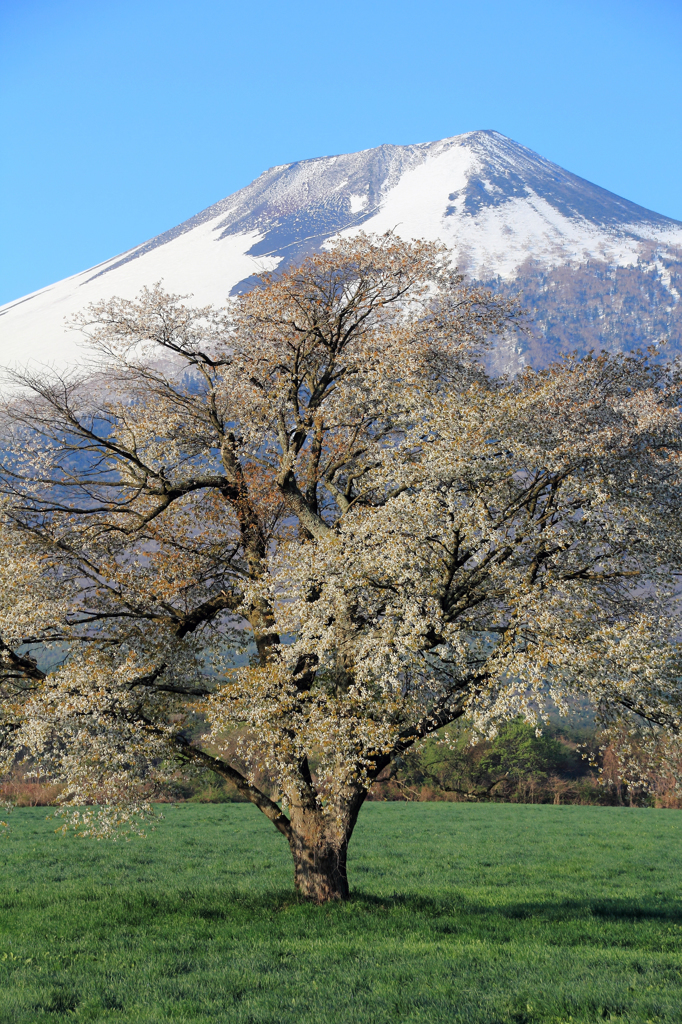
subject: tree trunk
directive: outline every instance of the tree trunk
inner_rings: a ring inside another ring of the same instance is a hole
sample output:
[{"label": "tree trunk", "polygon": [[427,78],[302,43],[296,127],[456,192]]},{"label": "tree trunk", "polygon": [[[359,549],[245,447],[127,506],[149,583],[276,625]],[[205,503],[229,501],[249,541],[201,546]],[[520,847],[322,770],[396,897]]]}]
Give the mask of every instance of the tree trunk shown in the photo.
[{"label": "tree trunk", "polygon": [[291,835],[290,844],[294,862],[294,879],[296,888],[303,897],[317,903],[322,903],[334,900],[345,900],[349,895],[349,891],[346,868],[348,841],[344,841],[338,846],[323,842],[315,845],[306,843],[300,836],[295,833]]},{"label": "tree trunk", "polygon": [[349,889],[346,869],[348,845],[366,794],[365,789],[348,786],[343,788],[323,810],[308,792],[302,800],[300,794],[292,794],[290,805],[290,831],[288,837],[294,863],[294,880],[296,889],[305,898],[317,903],[348,899]]}]

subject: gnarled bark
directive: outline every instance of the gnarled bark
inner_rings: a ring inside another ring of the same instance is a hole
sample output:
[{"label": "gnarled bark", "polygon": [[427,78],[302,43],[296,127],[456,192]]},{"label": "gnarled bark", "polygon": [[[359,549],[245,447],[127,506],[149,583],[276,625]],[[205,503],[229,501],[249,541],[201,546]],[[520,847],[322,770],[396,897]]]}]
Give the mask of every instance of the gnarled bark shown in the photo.
[{"label": "gnarled bark", "polygon": [[347,850],[360,809],[366,797],[366,790],[359,787],[345,787],[341,794],[336,796],[333,807],[327,805],[324,810],[313,800],[307,799],[308,794],[298,795],[290,802],[290,833],[288,837],[294,863],[294,881],[297,891],[305,898],[317,903],[348,899],[349,887],[347,875]]},{"label": "gnarled bark", "polygon": [[334,900],[345,900],[349,895],[349,890],[346,867],[348,840],[336,844],[328,843],[308,844],[305,839],[294,832],[289,840],[294,862],[294,880],[297,891],[305,898],[318,904]]}]

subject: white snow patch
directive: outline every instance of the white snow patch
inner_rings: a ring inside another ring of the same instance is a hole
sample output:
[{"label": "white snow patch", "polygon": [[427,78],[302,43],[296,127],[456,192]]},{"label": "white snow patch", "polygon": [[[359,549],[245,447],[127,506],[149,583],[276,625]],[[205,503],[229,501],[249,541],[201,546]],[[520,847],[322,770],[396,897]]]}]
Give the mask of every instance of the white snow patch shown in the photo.
[{"label": "white snow patch", "polygon": [[[660,259],[656,259],[647,269],[658,273],[664,286],[674,298],[676,304],[682,297],[677,289],[672,282],[672,276],[670,270],[664,265]],[[672,307],[668,307],[668,311],[672,311]]]},{"label": "white snow patch", "polygon": [[640,238],[659,242],[665,245],[669,245],[677,247],[682,247],[682,225],[678,226],[674,225],[664,227],[644,222],[635,222],[623,225],[622,230],[637,236]]},{"label": "white snow patch", "polygon": [[[449,194],[462,189],[475,162],[474,154],[464,147],[452,147],[444,151],[435,150],[423,163],[403,173],[396,185],[385,194],[379,212],[362,226],[364,231],[382,233],[394,227],[404,237],[423,237],[432,239],[440,236],[442,218],[449,201]],[[353,234],[356,229],[351,229],[343,234]]]},{"label": "white snow patch", "polygon": [[[475,276],[499,275],[503,278],[513,278],[522,264],[529,258],[541,260],[551,266],[567,262],[583,262],[589,259],[603,259],[621,266],[636,265],[640,250],[637,240],[627,235],[601,230],[582,218],[567,218],[546,201],[529,190],[527,196],[513,198],[497,206],[487,206],[474,216],[462,213],[463,195],[454,201],[455,212],[448,216],[447,209],[454,207],[449,195],[460,192],[466,186],[468,177],[478,169],[475,154],[464,147],[453,147],[430,155],[421,165],[404,173],[396,186],[386,193],[379,212],[362,225],[363,231],[382,233],[392,228],[404,238],[418,237],[442,241],[453,253],[454,260]],[[359,229],[351,228],[344,233],[350,235]]]},{"label": "white snow patch", "polygon": [[275,269],[281,259],[270,257],[251,257],[246,252],[263,237],[257,231],[216,238],[214,221],[209,221],[93,280],[87,280],[120,258],[61,281],[26,298],[0,308],[0,365],[53,364],[62,367],[82,360],[81,335],[65,328],[64,319],[70,319],[91,302],[118,296],[134,299],[143,286],[160,280],[167,291],[183,295],[192,294],[191,302],[196,305],[224,304],[232,288],[241,280],[251,275]]}]

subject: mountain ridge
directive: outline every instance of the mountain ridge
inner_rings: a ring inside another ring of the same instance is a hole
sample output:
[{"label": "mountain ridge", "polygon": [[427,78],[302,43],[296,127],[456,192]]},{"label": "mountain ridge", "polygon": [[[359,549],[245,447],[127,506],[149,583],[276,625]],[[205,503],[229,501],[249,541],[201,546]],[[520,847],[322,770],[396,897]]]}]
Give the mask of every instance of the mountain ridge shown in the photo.
[{"label": "mountain ridge", "polygon": [[[117,293],[132,298],[142,286],[162,279],[170,291],[195,293],[198,304],[222,304],[228,296],[249,288],[263,270],[283,269],[339,234],[395,229],[399,235],[442,240],[468,279],[518,291],[538,311],[536,357],[545,362],[564,346],[580,347],[588,336],[591,347],[625,348],[657,341],[667,333],[674,350],[682,349],[682,223],[635,204],[566,170],[494,130],[482,130],[431,142],[402,146],[387,144],[372,149],[275,165],[244,187],[163,233],[92,268],[0,308],[0,333],[3,349],[32,358],[80,359],[73,341],[66,341],[57,323],[91,301]],[[562,320],[557,306],[548,311],[546,293],[558,288],[565,306]],[[519,348],[516,361],[527,358]]]}]

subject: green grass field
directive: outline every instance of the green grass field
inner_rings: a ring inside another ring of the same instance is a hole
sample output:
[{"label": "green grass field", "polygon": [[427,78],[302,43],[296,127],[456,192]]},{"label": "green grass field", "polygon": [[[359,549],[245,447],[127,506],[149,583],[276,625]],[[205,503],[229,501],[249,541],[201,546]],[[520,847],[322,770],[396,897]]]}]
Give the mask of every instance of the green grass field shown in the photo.
[{"label": "green grass field", "polygon": [[523,1024],[533,1022],[682,1021],[682,814],[674,811],[554,806],[374,803],[365,806],[351,848],[349,873],[354,895],[350,903],[319,908],[299,903],[293,895],[288,848],[276,831],[249,805],[178,805],[149,839],[109,845],[55,836],[43,810],[16,810],[12,816],[13,834],[2,839],[3,876],[0,903],[0,1022],[35,1024],[63,1021],[178,1022],[234,1022],[238,1024],[392,1024],[396,1022],[467,1022]]}]

